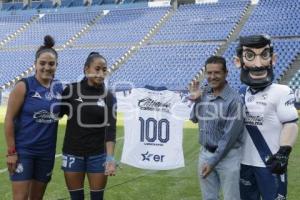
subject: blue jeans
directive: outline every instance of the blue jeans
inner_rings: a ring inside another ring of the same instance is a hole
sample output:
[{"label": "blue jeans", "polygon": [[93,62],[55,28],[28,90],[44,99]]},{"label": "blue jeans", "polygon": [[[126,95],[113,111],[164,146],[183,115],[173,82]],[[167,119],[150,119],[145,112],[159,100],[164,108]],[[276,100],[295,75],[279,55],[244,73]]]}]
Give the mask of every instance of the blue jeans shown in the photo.
[{"label": "blue jeans", "polygon": [[212,153],[203,148],[202,148],[200,152],[199,158],[198,171],[198,175],[200,183],[200,187],[202,194],[202,200],[220,200],[220,194],[221,188],[223,192],[224,200],[240,200],[239,182],[240,176],[240,163],[241,159],[240,148],[231,149],[225,157],[217,164],[213,170],[205,179],[201,176],[202,166],[206,163],[208,159],[214,156],[214,153]]}]

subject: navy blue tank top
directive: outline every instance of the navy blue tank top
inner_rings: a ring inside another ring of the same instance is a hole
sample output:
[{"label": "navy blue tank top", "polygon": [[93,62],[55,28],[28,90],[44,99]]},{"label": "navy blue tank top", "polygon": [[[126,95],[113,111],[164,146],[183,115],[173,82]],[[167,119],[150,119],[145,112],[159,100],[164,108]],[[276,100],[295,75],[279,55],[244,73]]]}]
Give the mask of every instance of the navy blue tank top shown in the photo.
[{"label": "navy blue tank top", "polygon": [[27,155],[44,156],[53,156],[55,153],[57,133],[58,121],[58,116],[60,109],[59,104],[61,100],[61,96],[63,89],[62,83],[57,80],[53,80],[49,89],[41,85],[35,77],[36,76],[32,76],[22,80],[26,85],[26,93],[23,105],[19,114],[15,120],[15,137],[16,149],[19,154]]}]

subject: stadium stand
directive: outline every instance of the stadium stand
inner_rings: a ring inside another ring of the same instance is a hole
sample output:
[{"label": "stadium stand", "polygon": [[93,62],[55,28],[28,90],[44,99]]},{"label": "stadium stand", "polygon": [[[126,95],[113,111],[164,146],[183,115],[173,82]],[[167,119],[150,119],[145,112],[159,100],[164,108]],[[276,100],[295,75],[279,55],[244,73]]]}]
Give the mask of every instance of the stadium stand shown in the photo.
[{"label": "stadium stand", "polygon": [[249,19],[242,30],[241,35],[247,35],[254,34],[258,32],[263,33],[267,33],[272,36],[300,36],[300,12],[299,14],[300,7],[300,0],[264,0],[260,1]]},{"label": "stadium stand", "polygon": [[203,65],[206,58],[214,53],[218,46],[218,44],[211,45],[199,44],[185,44],[181,45],[149,45],[141,48],[137,54],[130,59],[118,70],[112,74],[109,85],[114,86],[119,90],[125,90],[131,87],[131,85],[126,83],[130,82],[135,87],[142,87],[146,85],[160,86],[164,86],[171,90],[185,90],[192,77],[198,72]]},{"label": "stadium stand", "polygon": [[293,71],[292,69],[290,75],[292,75],[288,78],[290,78],[288,83],[290,87],[294,90],[298,90],[297,96],[298,94],[299,107],[300,109],[300,71],[299,67],[300,59],[300,52],[298,52],[297,58],[294,64],[293,64],[295,68]]},{"label": "stadium stand", "polygon": [[43,1],[40,5],[39,9],[46,9],[53,8],[53,2],[51,1]]},{"label": "stadium stand", "polygon": [[[290,38],[296,38],[300,36],[300,16],[298,11],[300,8],[300,0],[285,0],[287,1],[279,0],[265,0],[259,2],[249,18],[242,29],[239,35],[248,35],[264,33],[269,35],[274,39],[274,48],[278,55],[277,63],[275,66],[275,78],[274,82],[278,82],[282,77],[288,70],[288,69],[294,61],[296,57],[300,52],[299,43],[298,39],[294,40]],[[238,75],[239,71],[232,69],[229,75],[230,81],[234,87],[238,88],[240,87],[240,83]],[[234,66],[232,59],[234,55],[235,44],[233,43],[224,54],[230,66]]]},{"label": "stadium stand", "polygon": [[93,0],[92,2],[92,6],[97,5],[101,5],[103,2],[103,0]]},{"label": "stadium stand", "polygon": [[1,59],[0,60],[0,85],[2,85],[10,81],[17,76],[28,69],[34,62],[34,51],[32,50],[14,50],[10,51],[4,50],[0,50]]},{"label": "stadium stand", "polygon": [[112,45],[110,44],[130,43],[134,43],[138,42],[148,33],[150,28],[153,27],[166,12],[170,8],[140,8],[138,9],[125,9],[113,10],[108,13],[103,19],[98,21],[93,27],[88,34],[84,35],[75,42],[76,45],[101,44],[105,44]]},{"label": "stadium stand", "polygon": [[300,72],[297,72],[294,77],[293,77],[289,83],[289,86],[294,90],[298,89],[300,85]]},{"label": "stadium stand", "polygon": [[202,4],[197,5],[193,4],[180,6],[176,13],[172,17],[155,37],[153,42],[178,41],[187,41],[210,40],[225,40],[238,22],[247,6],[249,5],[250,1],[235,1],[225,2],[218,3]]},{"label": "stadium stand", "polygon": [[9,10],[7,11],[12,10],[19,10],[25,8],[23,2],[18,2],[14,3],[8,2],[10,3],[3,3],[2,6],[2,10]]},{"label": "stadium stand", "polygon": [[62,0],[61,3],[61,5],[59,6],[64,7],[70,7],[73,1],[74,0]]},{"label": "stadium stand", "polygon": [[59,64],[56,75],[57,78],[65,82],[73,82],[82,78],[83,72],[84,63],[87,57],[90,52],[94,51],[98,52],[106,58],[108,63],[108,66],[110,66],[123,54],[124,54],[129,47],[113,47],[111,48],[68,48],[60,52],[59,53]]},{"label": "stadium stand", "polygon": [[[0,44],[0,49],[3,55],[7,55],[7,59],[0,60],[1,72],[6,76],[0,81],[1,85],[11,80],[30,67],[33,61],[26,58],[33,58],[33,52],[42,41],[44,35],[49,34],[54,37],[59,48],[60,62],[57,77],[65,81],[75,81],[82,73],[83,62],[90,51],[98,51],[107,57],[110,66],[120,59],[124,58],[117,68],[112,74],[109,83],[113,85],[118,82],[124,82],[131,81],[137,88],[147,84],[159,86],[164,85],[173,90],[185,90],[188,84],[202,68],[205,60],[208,56],[217,53],[220,46],[226,44],[250,5],[250,0],[220,0],[216,3],[211,3],[183,5],[176,10],[171,11],[171,7],[150,8],[145,6],[147,2],[130,0],[119,1],[109,0],[92,0],[92,6],[85,7],[82,0],[63,0],[61,7],[53,9],[52,1],[34,2],[29,6],[30,10],[21,10],[14,13],[6,10],[16,9],[17,5],[10,3],[3,4],[0,14],[0,42],[14,34],[12,39]],[[261,33],[271,34],[275,40],[274,45],[279,57],[278,62],[275,67],[275,81],[280,80],[300,51],[299,39],[300,35],[299,10],[300,3],[292,0],[264,0],[259,2],[242,29],[237,35],[245,35]],[[240,84],[238,75],[239,71],[235,69],[232,61],[235,51],[236,40],[228,48],[224,53],[230,69],[228,80],[235,88],[239,88]],[[28,22],[33,16],[39,16],[25,30],[16,35],[17,30]],[[22,58],[26,56],[25,61],[17,59],[11,62],[13,55]],[[136,49],[133,53],[123,56],[127,49]],[[295,85],[299,85],[298,78],[293,78]],[[96,18],[100,11],[104,11],[102,17]],[[1,66],[15,66],[13,70]],[[171,12],[169,16],[163,19],[167,12]],[[145,41],[145,36],[149,36],[149,41]],[[83,27],[90,27],[82,32]],[[156,25],[161,21],[161,26]]]},{"label": "stadium stand", "polygon": [[31,18],[33,15],[32,14],[14,15],[8,15],[8,14],[4,12],[0,12],[0,41],[1,41],[18,29],[31,19]]},{"label": "stadium stand", "polygon": [[44,35],[50,34],[55,38],[57,45],[61,45],[69,39],[76,33],[81,30],[82,27],[95,17],[99,13],[95,12],[80,12],[76,13],[57,13],[41,14],[39,15],[40,19],[30,27],[27,31],[22,34],[17,38],[6,45],[9,47],[35,46],[40,45]]},{"label": "stadium stand", "polygon": [[[200,71],[206,58],[214,53],[219,45],[215,43],[207,45],[205,44],[168,45],[159,44],[160,42],[164,43],[168,42],[171,43],[191,41],[216,40],[226,40],[231,31],[238,22],[247,6],[251,2],[247,1],[230,2],[211,4],[191,5],[181,6],[178,10],[162,29],[154,37],[151,43],[156,45],[143,47],[140,51],[112,75],[110,82],[111,86],[119,82],[123,83],[127,81],[131,82],[136,87],[141,87],[145,85],[165,86],[172,90],[186,90],[186,87],[196,73]],[[117,89],[126,89],[126,87],[131,87],[126,84]],[[224,6],[228,9],[223,12],[219,12],[222,7],[224,11]],[[208,28],[202,31],[201,26]],[[210,17],[216,15],[216,17]]]}]

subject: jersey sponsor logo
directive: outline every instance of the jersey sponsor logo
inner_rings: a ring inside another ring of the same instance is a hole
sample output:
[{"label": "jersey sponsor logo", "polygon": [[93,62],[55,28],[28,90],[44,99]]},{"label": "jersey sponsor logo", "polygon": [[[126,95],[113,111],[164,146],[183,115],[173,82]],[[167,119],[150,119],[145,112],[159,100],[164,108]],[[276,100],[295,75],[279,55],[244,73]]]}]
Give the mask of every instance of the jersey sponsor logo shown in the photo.
[{"label": "jersey sponsor logo", "polygon": [[151,162],[149,161],[160,162],[164,162],[164,159],[165,155],[162,155],[149,153],[149,151],[148,151],[145,153],[140,154],[142,155],[142,161],[147,161]]},{"label": "jersey sponsor logo", "polygon": [[53,92],[48,92],[45,94],[45,98],[50,101],[50,100],[54,99],[58,99],[58,100],[62,99],[62,98],[61,94],[57,92],[55,95]]},{"label": "jersey sponsor logo", "polygon": [[83,101],[81,97],[76,98],[78,99],[74,99],[77,101],[82,103]]},{"label": "jersey sponsor logo", "polygon": [[268,95],[269,94],[265,93],[263,94],[262,95],[262,99],[265,100],[266,100]]},{"label": "jersey sponsor logo", "polygon": [[37,92],[35,92],[35,93],[32,97],[41,99],[42,98],[40,94]]},{"label": "jersey sponsor logo", "polygon": [[48,93],[45,93],[45,98],[50,101],[51,100],[56,97],[50,92],[46,92]]},{"label": "jersey sponsor logo", "polygon": [[170,113],[171,104],[168,102],[162,102],[155,100],[152,99],[148,97],[149,98],[143,98],[145,99],[138,100],[138,105],[141,110],[158,111],[160,111]]},{"label": "jersey sponsor logo", "polygon": [[285,106],[287,106],[294,105],[295,101],[295,98],[292,98],[290,99],[285,102]]},{"label": "jersey sponsor logo", "polygon": [[103,99],[98,99],[97,104],[99,107],[104,107],[105,105],[105,103]]},{"label": "jersey sponsor logo", "polygon": [[250,114],[247,110],[246,112],[245,123],[247,125],[263,125],[263,116],[255,115]]},{"label": "jersey sponsor logo", "polygon": [[35,112],[33,115],[33,120],[34,118],[36,122],[41,123],[52,123],[58,121],[58,117],[53,113],[51,113],[45,110],[40,110],[42,111]]},{"label": "jersey sponsor logo", "polygon": [[255,100],[255,96],[251,96],[247,98],[247,102],[253,102]]},{"label": "jersey sponsor logo", "polygon": [[256,101],[256,105],[257,104],[265,106],[267,105],[267,103],[262,101]]}]

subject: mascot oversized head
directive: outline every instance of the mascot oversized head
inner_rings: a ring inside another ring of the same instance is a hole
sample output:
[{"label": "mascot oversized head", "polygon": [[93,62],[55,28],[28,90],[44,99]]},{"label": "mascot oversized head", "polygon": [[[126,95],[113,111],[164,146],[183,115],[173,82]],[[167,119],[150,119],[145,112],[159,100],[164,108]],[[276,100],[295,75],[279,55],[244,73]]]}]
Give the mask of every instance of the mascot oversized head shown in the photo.
[{"label": "mascot oversized head", "polygon": [[252,35],[248,36],[240,36],[239,43],[236,49],[237,56],[235,59],[235,63],[237,67],[241,68],[240,78],[241,82],[249,86],[254,89],[263,89],[271,84],[274,78],[273,67],[277,57],[273,53],[273,48],[270,37],[267,35]]}]

